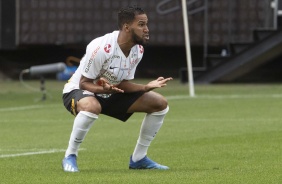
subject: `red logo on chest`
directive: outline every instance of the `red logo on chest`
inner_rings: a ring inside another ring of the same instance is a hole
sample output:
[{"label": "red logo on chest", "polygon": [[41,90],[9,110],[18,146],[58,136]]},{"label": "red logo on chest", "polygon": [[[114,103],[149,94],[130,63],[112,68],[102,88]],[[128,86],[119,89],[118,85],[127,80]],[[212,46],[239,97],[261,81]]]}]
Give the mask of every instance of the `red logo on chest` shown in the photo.
[{"label": "red logo on chest", "polygon": [[142,45],[139,45],[141,55],[142,54],[144,53],[144,49]]},{"label": "red logo on chest", "polygon": [[108,53],[110,52],[111,46],[110,44],[106,44],[104,48],[105,52]]}]

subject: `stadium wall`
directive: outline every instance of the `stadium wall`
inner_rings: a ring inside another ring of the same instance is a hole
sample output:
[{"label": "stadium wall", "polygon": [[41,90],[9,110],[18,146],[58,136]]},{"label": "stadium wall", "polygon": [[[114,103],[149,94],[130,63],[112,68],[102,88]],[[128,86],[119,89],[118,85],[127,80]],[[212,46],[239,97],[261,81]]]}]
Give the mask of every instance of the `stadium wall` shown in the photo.
[{"label": "stadium wall", "polygon": [[[0,70],[14,79],[18,74],[18,72],[33,65],[43,64],[63,61],[69,56],[82,57],[86,45],[94,38],[117,29],[116,20],[116,14],[119,8],[131,4],[139,4],[146,10],[149,17],[150,41],[150,45],[146,49],[143,61],[140,65],[141,70],[137,74],[137,76],[144,77],[152,77],[166,72],[166,74],[175,77],[179,77],[179,69],[186,66],[186,60],[184,44],[183,22],[182,17],[180,0],[121,0],[117,1],[105,0],[0,0],[1,9],[0,26],[1,35],[0,38]],[[205,54],[217,54],[232,41],[243,42],[252,40],[252,31],[257,28],[268,28],[273,26],[272,15],[273,13],[270,4],[271,0],[195,0],[191,1],[187,1],[188,7],[191,44],[193,67],[202,67]]]}]

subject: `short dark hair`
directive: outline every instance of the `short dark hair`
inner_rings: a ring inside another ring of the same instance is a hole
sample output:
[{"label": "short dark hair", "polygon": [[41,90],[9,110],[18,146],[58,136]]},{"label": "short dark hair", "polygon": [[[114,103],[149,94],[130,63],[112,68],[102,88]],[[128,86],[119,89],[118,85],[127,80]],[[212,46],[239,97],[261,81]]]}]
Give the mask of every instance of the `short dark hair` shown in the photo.
[{"label": "short dark hair", "polygon": [[128,23],[128,24],[132,23],[135,18],[136,15],[145,14],[145,11],[140,7],[136,5],[132,6],[130,6],[123,8],[120,9],[118,13],[118,27],[121,31],[123,25],[126,23]]}]

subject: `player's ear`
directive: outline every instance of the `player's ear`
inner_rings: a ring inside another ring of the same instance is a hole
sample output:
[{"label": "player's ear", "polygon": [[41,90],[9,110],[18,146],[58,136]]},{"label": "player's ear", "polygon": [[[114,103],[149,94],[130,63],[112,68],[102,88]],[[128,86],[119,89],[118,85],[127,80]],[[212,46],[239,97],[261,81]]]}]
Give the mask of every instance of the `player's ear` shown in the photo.
[{"label": "player's ear", "polygon": [[125,23],[124,25],[124,29],[125,31],[129,31],[129,24]]}]

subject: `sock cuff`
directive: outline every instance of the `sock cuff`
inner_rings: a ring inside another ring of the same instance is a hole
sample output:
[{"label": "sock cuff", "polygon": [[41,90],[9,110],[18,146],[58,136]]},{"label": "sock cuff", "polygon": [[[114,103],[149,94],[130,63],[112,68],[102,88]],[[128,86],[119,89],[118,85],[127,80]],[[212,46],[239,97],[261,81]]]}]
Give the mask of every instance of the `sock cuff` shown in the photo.
[{"label": "sock cuff", "polygon": [[169,110],[169,106],[167,106],[164,110],[156,112],[151,113],[151,115],[165,115]]},{"label": "sock cuff", "polygon": [[94,119],[98,119],[98,115],[95,114],[90,112],[84,111],[80,111],[79,113],[86,115],[86,116]]}]

